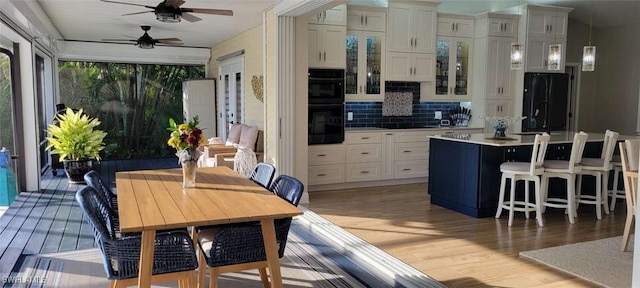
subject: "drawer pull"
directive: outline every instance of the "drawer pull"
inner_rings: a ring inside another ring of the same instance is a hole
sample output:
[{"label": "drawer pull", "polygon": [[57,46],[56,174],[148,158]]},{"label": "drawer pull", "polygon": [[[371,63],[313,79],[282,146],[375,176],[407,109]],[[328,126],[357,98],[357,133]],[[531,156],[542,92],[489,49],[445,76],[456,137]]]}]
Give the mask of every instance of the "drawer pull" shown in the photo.
[{"label": "drawer pull", "polygon": [[369,171],[361,171],[360,173],[363,174],[367,174],[371,172]]},{"label": "drawer pull", "polygon": [[384,135],[395,135],[392,133],[387,133]]},{"label": "drawer pull", "polygon": [[362,152],[361,155],[367,155],[371,153],[368,152]]},{"label": "drawer pull", "polygon": [[407,168],[405,168],[401,170],[405,171],[410,171],[413,169]]},{"label": "drawer pull", "polygon": [[404,153],[408,153],[413,152],[409,150],[405,150],[405,151],[402,152]]},{"label": "drawer pull", "polygon": [[361,137],[362,140],[370,139],[370,137]]},{"label": "drawer pull", "polygon": [[323,174],[319,174],[316,176],[321,177],[326,176],[326,174],[322,173]]},{"label": "drawer pull", "polygon": [[319,154],[316,156],[320,157],[324,157],[327,155],[325,154]]}]

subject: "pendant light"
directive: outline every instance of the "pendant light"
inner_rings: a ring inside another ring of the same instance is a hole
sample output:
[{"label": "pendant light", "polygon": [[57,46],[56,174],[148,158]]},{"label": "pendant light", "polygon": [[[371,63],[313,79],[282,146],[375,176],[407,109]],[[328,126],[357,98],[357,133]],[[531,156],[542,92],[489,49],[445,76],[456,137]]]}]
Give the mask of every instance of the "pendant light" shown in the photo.
[{"label": "pendant light", "polygon": [[[524,45],[520,44],[518,40],[519,39],[519,35],[517,35],[516,42],[511,44],[510,65],[510,69],[513,70],[520,70],[523,68],[524,51]],[[518,3],[518,15],[520,15],[520,3]]]},{"label": "pendant light", "polygon": [[[562,45],[558,43],[556,37],[558,33],[554,32],[554,44],[549,45],[548,62],[548,70],[553,71],[559,71],[561,67],[562,57]],[[558,1],[556,1],[556,11],[555,24],[557,28],[558,10]]]},{"label": "pendant light", "polygon": [[591,12],[590,22],[589,39],[588,46],[584,46],[583,51],[582,67],[582,71],[591,72],[595,70],[595,65],[596,47],[592,45],[591,39],[592,31],[592,17],[593,9]]}]

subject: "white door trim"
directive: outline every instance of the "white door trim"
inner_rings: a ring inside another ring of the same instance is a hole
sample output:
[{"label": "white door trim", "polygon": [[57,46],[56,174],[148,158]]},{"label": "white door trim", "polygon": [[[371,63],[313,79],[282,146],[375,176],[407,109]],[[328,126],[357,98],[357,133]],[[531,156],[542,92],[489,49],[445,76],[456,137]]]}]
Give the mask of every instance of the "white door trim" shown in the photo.
[{"label": "white door trim", "polygon": [[[225,75],[230,75],[229,78],[230,87],[228,87],[230,95],[236,95],[236,93],[240,93],[240,103],[237,103],[237,97],[230,97],[229,100],[228,107],[233,111],[237,110],[237,105],[240,105],[240,113],[239,117],[234,114],[232,119],[234,123],[241,122],[245,115],[244,100],[244,91],[236,91],[235,78],[231,77],[239,72],[241,74],[240,85],[241,90],[244,86],[244,56],[238,56],[219,63],[218,70],[218,97],[217,101],[218,111],[217,119],[219,135],[222,139],[226,139],[229,120],[226,112],[227,102],[226,104],[225,91],[226,86],[223,80]],[[239,122],[235,120],[240,119]]]}]

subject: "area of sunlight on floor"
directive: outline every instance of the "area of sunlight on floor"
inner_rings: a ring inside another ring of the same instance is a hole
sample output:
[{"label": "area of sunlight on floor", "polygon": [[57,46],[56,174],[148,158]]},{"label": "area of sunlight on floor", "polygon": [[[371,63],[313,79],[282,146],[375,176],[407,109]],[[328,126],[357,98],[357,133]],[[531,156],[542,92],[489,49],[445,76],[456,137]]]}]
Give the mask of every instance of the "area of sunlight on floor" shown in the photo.
[{"label": "area of sunlight on floor", "polygon": [[6,210],[7,210],[8,206],[0,206],[0,217],[3,215]]}]

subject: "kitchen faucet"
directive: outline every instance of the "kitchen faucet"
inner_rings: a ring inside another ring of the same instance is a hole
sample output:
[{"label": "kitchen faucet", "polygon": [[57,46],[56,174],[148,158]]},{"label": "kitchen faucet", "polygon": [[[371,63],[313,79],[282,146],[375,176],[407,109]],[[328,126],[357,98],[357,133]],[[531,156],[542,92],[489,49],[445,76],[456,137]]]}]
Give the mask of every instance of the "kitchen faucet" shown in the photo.
[{"label": "kitchen faucet", "polygon": [[540,110],[540,106],[544,105],[545,107],[545,116],[543,120],[543,124],[542,128],[544,128],[548,134],[549,132],[550,134],[550,127],[548,127],[546,121],[547,121],[548,107],[548,102],[546,101],[542,101],[544,102],[541,102],[537,105],[534,113],[534,117],[537,117],[539,114]]}]

